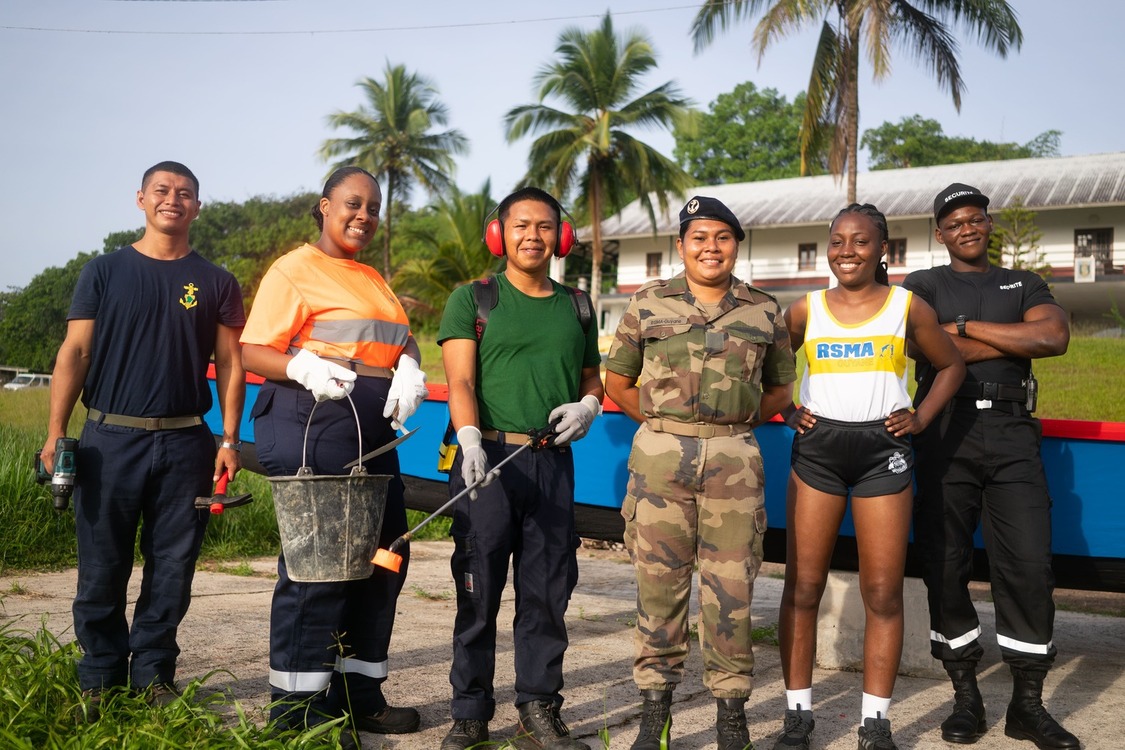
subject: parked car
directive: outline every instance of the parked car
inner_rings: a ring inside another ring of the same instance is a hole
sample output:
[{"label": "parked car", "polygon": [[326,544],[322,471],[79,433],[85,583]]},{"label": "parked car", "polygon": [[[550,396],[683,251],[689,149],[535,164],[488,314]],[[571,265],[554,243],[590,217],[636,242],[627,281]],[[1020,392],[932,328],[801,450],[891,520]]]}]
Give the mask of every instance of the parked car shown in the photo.
[{"label": "parked car", "polygon": [[50,387],[52,376],[48,374],[20,373],[14,379],[3,386],[5,390],[20,390],[29,388]]}]

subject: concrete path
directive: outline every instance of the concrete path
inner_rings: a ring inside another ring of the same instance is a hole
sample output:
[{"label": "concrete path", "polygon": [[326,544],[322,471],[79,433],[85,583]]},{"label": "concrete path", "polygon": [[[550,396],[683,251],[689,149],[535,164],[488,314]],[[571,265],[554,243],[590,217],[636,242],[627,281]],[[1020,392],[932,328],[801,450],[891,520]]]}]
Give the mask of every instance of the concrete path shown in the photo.
[{"label": "concrete path", "polygon": [[[627,749],[635,738],[640,699],[631,680],[631,629],[636,615],[632,569],[623,553],[580,550],[580,581],[568,613],[571,643],[567,656],[564,716],[574,734],[600,749],[599,730],[607,729],[613,749]],[[253,576],[201,571],[196,577],[192,608],[181,628],[179,682],[204,677],[211,687],[228,691],[259,719],[268,698],[268,620],[275,562],[266,559],[252,561]],[[437,748],[449,727],[449,664],[455,604],[448,564],[451,542],[415,542],[409,576],[399,603],[387,693],[393,704],[417,706],[424,726],[418,734],[396,737],[362,734],[364,748]],[[1045,689],[1049,709],[1092,750],[1125,749],[1125,618],[1059,611],[1055,637],[1060,656]],[[71,572],[0,577],[0,624],[21,617],[20,626],[33,631],[42,622],[65,641],[72,637],[70,607],[76,576]],[[905,675],[898,680],[890,716],[899,748],[950,750],[937,731],[950,706],[951,688],[944,679]],[[816,669],[814,690],[817,725],[813,746],[817,750],[855,749],[862,676],[856,672]],[[684,682],[674,694],[673,748],[690,750],[714,747],[715,704],[702,685],[698,649],[693,649]],[[785,705],[777,646],[762,642],[756,646],[758,684],[747,706],[752,738],[760,750],[770,750]],[[1031,743],[1012,740],[1003,735],[1003,716],[1010,690],[1010,678],[989,635],[981,684],[988,711],[989,731],[974,747],[983,750],[1033,750]],[[491,726],[493,740],[509,739],[516,733],[510,629],[513,599],[509,589],[501,615],[497,684],[498,713]],[[753,612],[756,628],[775,625],[782,583],[774,567],[758,579]],[[986,633],[992,634],[992,605],[979,604]],[[140,571],[133,580],[134,597]]]}]

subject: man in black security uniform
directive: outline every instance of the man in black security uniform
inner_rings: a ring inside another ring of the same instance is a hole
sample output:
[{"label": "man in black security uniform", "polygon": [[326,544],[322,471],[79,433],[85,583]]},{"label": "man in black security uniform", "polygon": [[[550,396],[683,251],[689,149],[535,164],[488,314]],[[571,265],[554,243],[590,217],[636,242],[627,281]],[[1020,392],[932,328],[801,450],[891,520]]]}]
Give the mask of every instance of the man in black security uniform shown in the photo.
[{"label": "man in black security uniform", "polygon": [[[79,395],[88,412],[78,446],[75,503],[78,567],[77,591],[73,606],[75,633],[84,653],[77,669],[88,721],[98,717],[104,691],[129,685],[161,703],[176,698],[177,628],[188,608],[196,559],[210,513],[195,509],[194,498],[211,494],[212,483],[225,473],[232,479],[240,466],[238,437],[246,388],[238,338],[245,321],[240,288],[233,275],[195,253],[189,245],[189,229],[200,212],[199,181],[185,165],[163,161],[145,172],[135,202],[145,215],[145,234],[131,245],[91,259],[82,270],[73,295],[65,340],[59,349],[51,388],[48,436],[41,455],[48,471],[53,464],[56,438],[64,436]],[[218,451],[203,417],[213,403],[206,374],[213,355],[224,434]],[[133,566],[138,523],[144,566],[131,626],[127,621],[127,588]]]},{"label": "man in black security uniform", "polygon": [[[969,367],[965,382],[945,413],[915,440],[916,461],[915,538],[923,554],[931,622],[931,649],[949,674],[955,690],[953,713],[941,724],[942,738],[953,743],[973,743],[986,731],[985,710],[976,680],[976,667],[982,655],[981,628],[968,591],[975,529],[983,521],[1000,651],[1014,678],[1013,696],[1007,710],[1005,734],[1032,741],[1043,750],[1080,748],[1080,742],[1051,716],[1042,705],[1042,684],[1057,652],[1052,640],[1054,616],[1050,502],[1040,452],[1041,427],[1034,417],[1035,387],[1030,360],[1064,354],[1070,341],[1067,318],[1040,277],[1031,272],[990,266],[987,250],[993,223],[986,210],[990,200],[973,186],[954,183],[939,193],[934,202],[935,239],[947,248],[951,264],[911,273],[903,284],[931,305]],[[925,396],[933,377],[932,367],[919,360],[916,405]]]}]

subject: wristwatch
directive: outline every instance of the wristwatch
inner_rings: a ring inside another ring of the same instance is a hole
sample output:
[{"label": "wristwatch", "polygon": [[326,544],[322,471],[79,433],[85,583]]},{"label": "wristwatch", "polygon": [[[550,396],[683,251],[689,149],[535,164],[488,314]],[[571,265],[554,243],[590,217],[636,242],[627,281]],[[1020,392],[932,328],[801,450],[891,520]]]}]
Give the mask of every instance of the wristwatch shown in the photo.
[{"label": "wristwatch", "polygon": [[966,325],[968,319],[966,315],[958,315],[955,320],[955,323],[959,336],[967,338]]},{"label": "wristwatch", "polygon": [[232,442],[224,441],[220,443],[220,448],[227,449],[231,449],[235,451],[241,451],[242,444],[241,441]]}]

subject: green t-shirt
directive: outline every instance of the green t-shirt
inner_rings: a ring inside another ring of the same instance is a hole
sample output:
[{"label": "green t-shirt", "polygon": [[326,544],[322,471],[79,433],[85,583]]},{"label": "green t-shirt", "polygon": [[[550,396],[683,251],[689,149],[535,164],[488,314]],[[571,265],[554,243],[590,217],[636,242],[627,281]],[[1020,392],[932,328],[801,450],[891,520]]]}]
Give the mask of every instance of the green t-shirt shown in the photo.
[{"label": "green t-shirt", "polygon": [[[546,298],[531,297],[514,288],[502,274],[496,277],[498,293],[497,305],[492,310],[477,352],[477,399],[481,428],[513,432],[524,432],[545,426],[551,410],[562,404],[578,401],[582,368],[600,365],[596,326],[591,324],[589,332],[583,331],[567,291],[553,280],[554,293]],[[476,303],[470,283],[453,291],[445,308],[438,334],[439,345],[450,339],[475,339]]]}]

